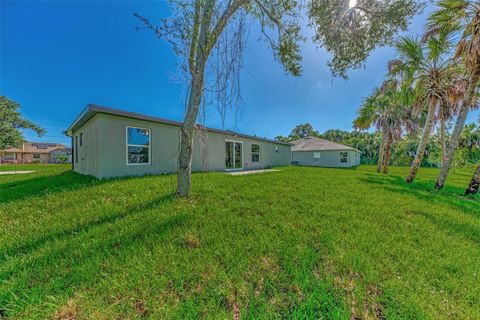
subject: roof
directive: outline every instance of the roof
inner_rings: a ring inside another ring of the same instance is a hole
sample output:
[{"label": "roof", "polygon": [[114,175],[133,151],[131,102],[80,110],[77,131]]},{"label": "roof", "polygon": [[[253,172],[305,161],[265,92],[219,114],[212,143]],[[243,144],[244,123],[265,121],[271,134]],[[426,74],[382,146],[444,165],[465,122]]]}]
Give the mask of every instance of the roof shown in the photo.
[{"label": "roof", "polygon": [[59,149],[63,150],[68,152],[69,148],[66,146],[62,144],[55,143],[39,142],[24,142],[21,147],[17,148],[8,148],[3,151],[7,152],[24,153],[33,153],[48,154],[53,151]]},{"label": "roof", "polygon": [[292,147],[292,151],[315,151],[338,150],[352,150],[357,152],[361,152],[359,150],[352,147],[329,141],[329,140],[322,139],[315,137],[308,137],[292,141],[291,142],[294,146]]},{"label": "roof", "polygon": [[[68,129],[67,131],[67,135],[72,136],[73,132],[76,131],[84,125],[88,121],[97,114],[106,114],[147,121],[180,127],[183,123],[167,119],[150,116],[132,112],[100,106],[92,104],[89,104],[76,119]],[[223,134],[236,137],[240,137],[275,143],[286,145],[291,145],[291,143],[284,142],[276,140],[258,137],[256,136],[243,134],[235,132],[205,127],[204,129],[208,132]]]}]

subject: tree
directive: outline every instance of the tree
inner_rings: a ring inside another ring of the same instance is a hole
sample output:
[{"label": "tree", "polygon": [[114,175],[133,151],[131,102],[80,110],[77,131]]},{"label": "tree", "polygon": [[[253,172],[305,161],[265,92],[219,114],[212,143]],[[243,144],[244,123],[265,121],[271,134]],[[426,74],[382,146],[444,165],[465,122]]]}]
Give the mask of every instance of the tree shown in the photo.
[{"label": "tree", "polygon": [[474,106],[478,105],[478,90],[480,78],[480,3],[476,0],[471,1],[465,0],[442,0],[438,2],[439,9],[432,14],[429,19],[429,28],[431,33],[441,32],[442,29],[455,27],[459,36],[459,40],[456,46],[456,50],[455,57],[457,61],[463,63],[468,80],[464,96],[450,140],[446,152],[443,165],[434,188],[438,190],[442,188],[447,177],[462,130],[465,124],[468,113]]},{"label": "tree", "polygon": [[480,164],[478,165],[477,165],[476,169],[473,175],[470,183],[468,187],[465,192],[465,195],[474,195],[478,193],[480,186]]},{"label": "tree", "polygon": [[356,129],[365,130],[375,124],[377,128],[382,134],[382,141],[380,147],[377,168],[377,172],[388,173],[393,142],[401,138],[405,130],[409,132],[415,132],[417,125],[411,115],[411,96],[409,88],[402,88],[397,81],[388,78],[383,84],[381,88],[375,88],[373,94],[366,98],[362,106],[359,111],[359,116],[354,120],[353,124]]},{"label": "tree", "polygon": [[[430,34],[421,41],[415,38],[409,37],[403,37],[397,42],[395,47],[399,56],[398,59],[394,60],[389,63],[391,74],[396,75],[399,81],[403,82],[402,86],[411,87],[415,95],[414,106],[417,114],[421,114],[422,111],[426,109],[426,116],[421,139],[407,178],[407,184],[413,181],[422,162],[432,129],[436,121],[436,114],[441,112],[440,118],[444,120],[450,116],[449,109],[449,88],[453,87],[460,72],[458,65],[452,62],[448,56],[451,47],[450,38],[451,33],[449,29],[445,29],[434,36]],[[443,124],[441,130],[445,130]]]},{"label": "tree", "polygon": [[317,136],[319,135],[318,131],[314,130],[310,123],[303,123],[305,124],[300,124],[295,127],[291,132],[288,137],[290,141],[299,139],[304,138],[310,136]]},{"label": "tree", "polygon": [[[246,19],[251,18],[260,24],[262,34],[272,48],[274,57],[279,61],[288,75],[298,76],[302,73],[299,42],[305,39],[300,34],[299,16],[302,10],[301,5],[295,0],[274,1],[270,0],[230,0],[226,1],[206,0],[172,0],[173,18],[163,19],[159,26],[153,24],[143,16],[135,14],[143,22],[145,27],[154,31],[157,36],[167,40],[180,60],[180,71],[185,75],[184,82],[189,88],[184,120],[180,133],[180,142],[177,195],[183,197],[189,194],[194,132],[200,106],[202,101],[207,101],[207,95],[219,104],[221,110],[225,111],[230,102],[239,103],[239,71],[242,66],[242,57],[247,26]],[[315,30],[314,41],[331,52],[334,58],[330,64],[333,73],[346,77],[346,69],[353,67],[360,67],[370,51],[377,47],[391,42],[397,30],[406,30],[409,19],[423,7],[414,0],[359,0],[358,7],[350,8],[348,0],[310,0],[307,12],[312,26]]]},{"label": "tree", "polygon": [[4,96],[0,96],[0,150],[4,150],[10,147],[19,147],[24,140],[21,129],[30,129],[37,133],[38,136],[42,136],[45,132],[44,130],[32,122],[22,117],[19,111],[20,105]]}]

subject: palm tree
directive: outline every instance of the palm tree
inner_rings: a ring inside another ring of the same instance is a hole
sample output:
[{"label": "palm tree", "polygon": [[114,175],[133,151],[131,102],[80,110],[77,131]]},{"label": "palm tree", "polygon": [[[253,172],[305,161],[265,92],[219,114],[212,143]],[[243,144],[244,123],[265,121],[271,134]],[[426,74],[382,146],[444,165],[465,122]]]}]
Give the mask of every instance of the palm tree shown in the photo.
[{"label": "palm tree", "polygon": [[[385,108],[385,99],[383,99],[381,89],[377,87],[375,87],[371,95],[366,98],[363,103],[358,112],[358,116],[353,122],[353,127],[358,130],[365,130],[371,127],[375,123],[377,122]],[[378,156],[377,172],[381,172],[383,164],[384,158],[384,153],[387,137],[383,132],[379,131],[381,135],[381,141],[379,149]]]},{"label": "palm tree", "polygon": [[470,183],[468,187],[465,192],[465,195],[474,195],[478,193],[480,186],[480,164],[478,164],[476,169],[474,173]]},{"label": "palm tree", "polygon": [[401,138],[405,128],[411,132],[416,131],[416,124],[412,120],[410,103],[409,98],[412,95],[400,88],[395,80],[388,79],[384,83],[381,88],[375,88],[372,94],[364,100],[363,104],[359,111],[359,116],[355,119],[353,124],[356,129],[365,130],[375,124],[378,131],[382,133],[382,141],[380,147],[377,168],[378,172],[388,173],[392,145],[394,141]]},{"label": "palm tree", "polygon": [[[437,119],[436,115],[438,110],[445,110],[449,109],[447,104],[449,95],[449,89],[453,84],[459,72],[459,67],[451,62],[448,56],[451,45],[451,31],[447,28],[435,34],[429,34],[421,40],[410,37],[402,37],[396,44],[396,48],[399,58],[390,62],[391,70],[391,74],[397,77],[403,84],[403,86],[410,86],[415,94],[414,107],[417,114],[418,114],[426,109],[425,123],[415,157],[412,163],[409,174],[406,182],[411,183],[414,179],[423,159],[426,147],[428,143],[432,129]],[[445,117],[451,113],[441,112]]]},{"label": "palm tree", "polygon": [[438,2],[439,9],[430,16],[429,23],[430,33],[437,33],[446,28],[458,30],[460,36],[456,48],[455,58],[463,63],[468,80],[468,85],[466,88],[464,96],[450,140],[446,152],[443,165],[435,186],[437,190],[442,188],[447,177],[461,133],[465,123],[468,113],[474,106],[478,105],[478,91],[480,76],[480,3],[476,0],[442,0]]}]

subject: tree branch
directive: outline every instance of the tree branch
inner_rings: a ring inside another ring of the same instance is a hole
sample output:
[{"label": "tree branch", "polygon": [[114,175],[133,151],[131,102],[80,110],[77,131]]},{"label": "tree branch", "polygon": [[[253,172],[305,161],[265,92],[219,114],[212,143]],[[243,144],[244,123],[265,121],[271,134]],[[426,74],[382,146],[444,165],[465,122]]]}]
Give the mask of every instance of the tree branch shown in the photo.
[{"label": "tree branch", "polygon": [[233,3],[229,4],[218,21],[210,35],[209,40],[206,46],[206,57],[208,55],[216,43],[219,36],[222,32],[225,26],[233,15],[242,5],[246,4],[251,0],[235,0]]}]

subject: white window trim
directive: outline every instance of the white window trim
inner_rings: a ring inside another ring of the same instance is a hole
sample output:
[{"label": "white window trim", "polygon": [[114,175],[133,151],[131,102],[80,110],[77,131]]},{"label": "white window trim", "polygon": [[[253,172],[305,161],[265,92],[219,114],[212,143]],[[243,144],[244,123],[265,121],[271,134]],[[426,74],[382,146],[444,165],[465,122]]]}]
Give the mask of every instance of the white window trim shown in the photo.
[{"label": "white window trim", "polygon": [[[339,158],[340,163],[349,163],[349,156],[348,151],[341,151],[340,154],[340,158]],[[343,154],[341,153],[346,153],[346,156],[345,157],[341,155]],[[342,159],[346,159],[346,161],[344,162],[342,162]]]},{"label": "white window trim", "polygon": [[[125,135],[126,141],[125,139],[126,145],[126,165],[129,166],[134,166],[151,165],[152,161],[151,155],[152,135],[152,130],[149,128],[145,128],[133,126],[126,126]],[[147,130],[149,131],[149,135],[148,156],[148,163],[129,163],[128,158],[128,148],[129,146],[138,147],[148,147],[144,145],[140,145],[130,144],[128,142],[128,129],[130,128],[135,129]]]},{"label": "white window trim", "polygon": [[[261,155],[261,145],[258,143],[251,143],[251,149],[253,145],[258,145],[258,152],[255,152],[251,151],[251,159],[250,159],[252,163],[261,163],[262,158]],[[258,161],[254,162],[252,159],[252,155],[254,154],[258,154]]]},{"label": "white window trim", "polygon": [[[243,146],[243,142],[241,141],[232,140],[228,139],[225,139],[225,142],[240,143],[241,145],[241,155],[242,159],[241,164],[242,165],[241,168],[237,168],[229,169],[226,168],[226,163],[225,166],[225,171],[232,171],[243,170],[244,154]],[[235,152],[235,147],[233,151]],[[225,155],[226,153],[226,148],[225,150]],[[234,162],[235,164],[235,159]]]}]

